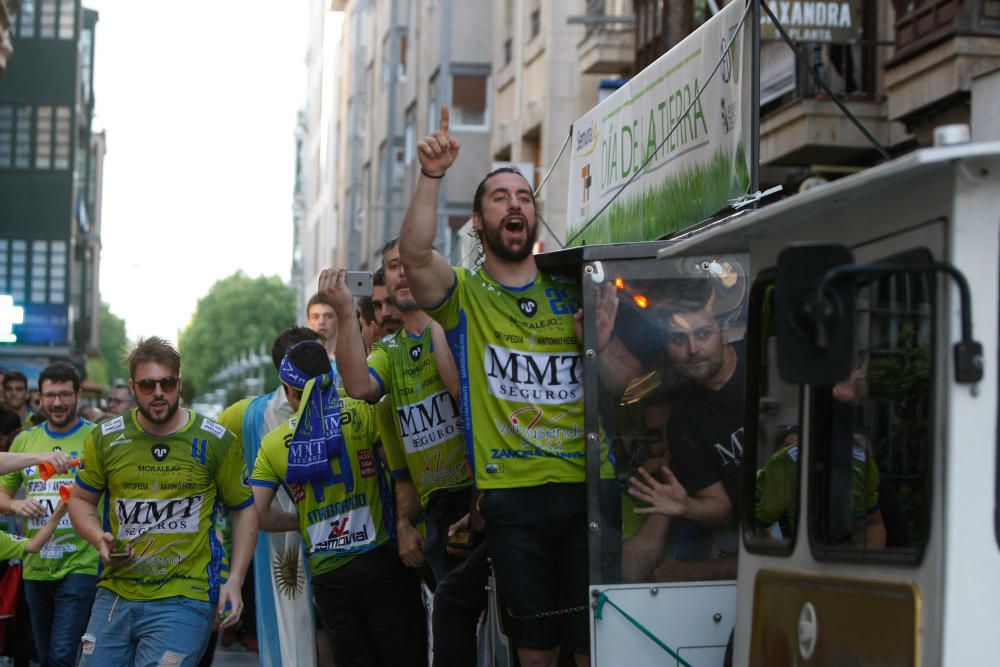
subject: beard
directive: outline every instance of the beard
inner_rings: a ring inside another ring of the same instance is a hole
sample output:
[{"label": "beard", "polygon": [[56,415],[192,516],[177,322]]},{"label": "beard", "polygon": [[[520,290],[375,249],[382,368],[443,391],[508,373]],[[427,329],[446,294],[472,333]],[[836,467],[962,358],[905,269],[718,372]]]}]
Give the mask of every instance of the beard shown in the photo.
[{"label": "beard", "polygon": [[682,365],[682,372],[687,376],[696,382],[703,383],[716,376],[720,371],[724,363],[724,356],[720,354],[717,358],[711,357],[702,357],[689,360]]},{"label": "beard", "polygon": [[385,316],[379,326],[380,330],[386,335],[390,335],[399,330],[402,326],[402,322],[394,316]]},{"label": "beard", "polygon": [[58,428],[63,428],[69,425],[77,417],[77,406],[75,403],[72,408],[68,409],[63,412],[54,414],[51,411],[46,415],[47,419],[51,426]]},{"label": "beard", "polygon": [[516,249],[505,243],[502,236],[504,229],[505,221],[501,221],[496,227],[491,230],[484,225],[482,231],[482,239],[485,246],[495,255],[504,261],[513,262],[520,262],[531,255],[537,236],[537,223],[530,227],[525,220],[525,224],[527,233],[524,245]]},{"label": "beard", "polygon": [[[393,306],[402,312],[413,312],[421,309],[420,307],[414,298],[407,299],[403,299],[395,295],[390,295],[389,299]],[[392,316],[383,319],[397,319]]]},{"label": "beard", "polygon": [[157,416],[152,413],[152,401],[147,407],[137,400],[137,408],[142,415],[151,423],[156,424],[163,424],[169,421],[176,413],[179,407],[180,400],[179,393],[173,402],[166,398],[163,399],[167,404],[166,412],[164,416]]}]

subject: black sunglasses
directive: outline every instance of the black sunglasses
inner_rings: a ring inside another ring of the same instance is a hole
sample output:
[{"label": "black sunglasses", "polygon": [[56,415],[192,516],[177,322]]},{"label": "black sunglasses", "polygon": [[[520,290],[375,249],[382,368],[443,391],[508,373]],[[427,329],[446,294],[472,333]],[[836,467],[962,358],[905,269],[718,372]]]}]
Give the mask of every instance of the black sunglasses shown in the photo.
[{"label": "black sunglasses", "polygon": [[168,376],[163,378],[156,379],[149,378],[133,382],[142,394],[150,396],[155,390],[158,384],[164,393],[171,393],[177,389],[179,382],[179,377]]}]

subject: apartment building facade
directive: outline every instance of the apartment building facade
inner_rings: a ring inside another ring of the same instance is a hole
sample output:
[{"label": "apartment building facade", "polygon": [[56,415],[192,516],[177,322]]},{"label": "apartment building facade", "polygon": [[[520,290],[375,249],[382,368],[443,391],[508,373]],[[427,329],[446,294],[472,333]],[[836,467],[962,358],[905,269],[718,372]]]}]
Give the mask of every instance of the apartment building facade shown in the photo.
[{"label": "apartment building facade", "polygon": [[0,342],[0,366],[19,368],[32,378],[54,357],[70,357],[82,367],[84,355],[96,353],[99,315],[99,271],[101,240],[101,199],[105,134],[91,131],[95,103],[93,86],[94,44],[98,13],[82,7],[79,0],[27,0],[6,5],[18,9],[8,15],[8,28],[17,56],[9,59],[0,82]]},{"label": "apartment building facade", "polygon": [[442,184],[436,247],[454,262],[462,260],[462,228],[471,213],[471,197],[479,178],[490,166],[489,140],[492,111],[490,30],[482,18],[491,12],[489,0],[318,0],[312,3],[307,56],[308,79],[307,102],[300,118],[298,174],[296,196],[296,256],[292,275],[303,303],[312,294],[319,271],[330,265],[370,271],[380,266],[379,250],[386,240],[397,236],[419,169],[416,153],[418,140],[438,127],[441,105],[451,107],[451,132],[461,143],[461,169],[454,170]]}]

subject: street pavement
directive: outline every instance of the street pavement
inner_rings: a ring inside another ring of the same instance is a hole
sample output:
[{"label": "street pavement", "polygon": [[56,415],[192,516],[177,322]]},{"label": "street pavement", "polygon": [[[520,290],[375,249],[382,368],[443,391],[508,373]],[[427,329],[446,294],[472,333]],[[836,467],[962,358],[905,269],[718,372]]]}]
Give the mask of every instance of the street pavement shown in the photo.
[{"label": "street pavement", "polygon": [[239,642],[235,642],[229,647],[225,648],[219,645],[213,657],[212,667],[245,667],[256,666],[259,662],[259,658],[258,654],[247,651]]}]

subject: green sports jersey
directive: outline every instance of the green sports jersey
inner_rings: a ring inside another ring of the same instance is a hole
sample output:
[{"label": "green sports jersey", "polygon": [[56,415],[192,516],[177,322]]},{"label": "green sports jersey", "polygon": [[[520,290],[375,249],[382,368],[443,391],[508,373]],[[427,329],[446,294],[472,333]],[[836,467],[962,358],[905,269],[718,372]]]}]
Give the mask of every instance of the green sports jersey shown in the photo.
[{"label": "green sports jersey", "polygon": [[5,561],[13,559],[19,559],[23,560],[25,556],[25,547],[27,542],[27,538],[20,537],[0,530],[0,561]]},{"label": "green sports jersey", "polygon": [[385,455],[391,478],[395,479],[402,476],[410,477],[405,458],[402,453],[403,449],[397,427],[397,421],[391,398],[384,397],[374,405],[374,414],[375,426]]},{"label": "green sports jersey", "polygon": [[126,565],[103,568],[100,584],[127,599],[146,600],[178,596],[211,601],[217,600],[222,550],[214,530],[213,512],[218,502],[231,511],[247,508],[253,501],[243,456],[233,434],[214,421],[189,410],[187,423],[175,433],[161,437],[145,432],[137,422],[135,409],[124,415],[92,429],[85,442],[83,461],[76,479],[81,488],[97,493],[106,492],[105,530],[114,535],[119,544],[131,544],[136,554]]},{"label": "green sports jersey", "polygon": [[[72,573],[97,575],[100,554],[90,544],[76,533],[67,515],[61,519],[53,536],[39,553],[28,554],[24,560],[23,576],[26,580],[57,581]],[[14,471],[0,477],[0,487],[14,493],[24,485],[27,498],[37,501],[45,509],[42,517],[25,519],[27,537],[32,537],[46,524],[60,501],[59,488],[65,485],[72,485],[76,471],[75,467],[46,481],[41,478],[37,466],[30,466],[21,470]],[[83,452],[84,439],[93,426],[91,422],[79,418],[78,423],[66,433],[51,432],[46,422],[20,433],[9,448],[11,453],[47,454],[58,450],[75,459]]]},{"label": "green sports jersey", "polygon": [[230,405],[219,415],[217,421],[229,430],[236,436],[238,440],[242,441],[243,421],[246,410],[250,403],[254,400],[253,397],[248,397]]},{"label": "green sports jersey", "polygon": [[392,471],[407,468],[425,508],[433,492],[468,487],[473,484],[466,463],[463,432],[457,403],[448,392],[438,372],[432,346],[431,327],[427,326],[419,337],[402,329],[376,343],[368,359],[369,371],[378,382],[394,408],[396,437],[382,439]]},{"label": "green sports jersey", "polygon": [[[547,483],[579,483],[585,479],[585,459],[583,397],[583,362],[580,345],[574,330],[574,314],[581,305],[577,287],[571,282],[560,282],[540,271],[533,282],[521,288],[504,287],[481,267],[473,272],[455,268],[456,282],[442,304],[427,312],[443,326],[460,372],[462,415],[467,451],[473,464],[476,484],[480,489],[535,486]],[[602,478],[613,478],[606,445],[602,449]]]},{"label": "green sports jersey", "polygon": [[[299,414],[264,436],[251,478],[251,485],[275,489],[283,485],[293,500],[298,517],[300,533],[304,539],[310,571],[314,576],[343,566],[355,558],[388,542],[392,523],[388,488],[377,449],[379,441],[374,416],[374,406],[350,398],[341,400],[341,427],[345,445],[338,458],[329,462],[336,481],[324,487],[323,501],[319,501],[311,487],[286,482],[290,444]],[[311,382],[302,398],[303,407],[307,403]]]},{"label": "green sports jersey", "polygon": [[[798,463],[800,452],[799,445],[789,445],[774,453],[765,465],[756,474],[756,494],[755,519],[763,526],[768,526],[778,521],[782,526],[783,531],[790,531],[796,525],[798,505]],[[851,509],[853,522],[858,525],[866,516],[879,510],[878,490],[880,479],[878,468],[873,457],[868,454],[864,446],[856,444],[852,449]]]}]

